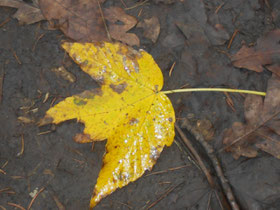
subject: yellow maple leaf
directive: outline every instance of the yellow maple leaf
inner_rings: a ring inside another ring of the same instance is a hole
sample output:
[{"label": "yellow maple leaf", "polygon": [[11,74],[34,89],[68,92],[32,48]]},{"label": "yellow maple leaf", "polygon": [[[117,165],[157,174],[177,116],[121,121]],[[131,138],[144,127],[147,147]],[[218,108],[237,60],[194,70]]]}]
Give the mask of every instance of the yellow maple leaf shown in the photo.
[{"label": "yellow maple leaf", "polygon": [[143,50],[137,51],[125,45],[118,43],[104,43],[63,43],[62,46],[82,69],[85,72],[101,84],[101,88],[92,90],[87,90],[80,94],[67,98],[48,110],[45,117],[41,120],[40,124],[54,123],[57,124],[66,120],[74,119],[85,124],[84,134],[76,134],[75,140],[80,143],[84,143],[103,140],[107,139],[106,150],[103,160],[103,166],[99,174],[90,203],[91,209],[104,197],[116,190],[141,177],[146,170],[151,170],[165,145],[170,146],[174,138],[174,124],[175,120],[174,111],[171,103],[167,96],[160,92],[163,85],[163,77],[160,69],[151,56]]}]

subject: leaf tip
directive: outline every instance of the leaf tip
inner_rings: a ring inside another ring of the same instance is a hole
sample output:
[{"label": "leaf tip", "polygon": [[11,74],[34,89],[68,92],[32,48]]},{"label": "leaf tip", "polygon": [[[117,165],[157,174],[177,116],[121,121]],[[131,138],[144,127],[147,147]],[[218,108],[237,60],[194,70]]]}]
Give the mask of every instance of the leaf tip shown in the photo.
[{"label": "leaf tip", "polygon": [[71,50],[71,48],[73,44],[73,43],[65,41],[64,42],[63,41],[61,45],[64,50],[69,51],[70,48]]},{"label": "leaf tip", "polygon": [[95,193],[97,192],[94,192],[91,198],[90,203],[89,209],[91,210],[92,209],[99,203],[102,198],[103,197],[99,197],[101,196]]}]

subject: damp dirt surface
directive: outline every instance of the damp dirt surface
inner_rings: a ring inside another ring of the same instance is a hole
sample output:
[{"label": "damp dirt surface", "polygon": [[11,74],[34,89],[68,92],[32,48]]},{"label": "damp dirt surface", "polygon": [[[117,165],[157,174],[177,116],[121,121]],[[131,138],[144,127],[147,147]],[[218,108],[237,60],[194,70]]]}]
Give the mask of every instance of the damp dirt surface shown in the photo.
[{"label": "damp dirt surface", "polygon": [[[73,141],[75,134],[82,132],[84,126],[73,121],[68,121],[56,126],[52,125],[39,127],[36,124],[44,115],[48,108],[67,97],[99,86],[90,77],[79,69],[64,52],[60,46],[62,40],[68,40],[60,30],[48,30],[48,23],[44,21],[34,24],[21,26],[12,16],[16,10],[2,7],[0,11],[0,72],[3,78],[2,95],[0,110],[0,209],[17,209],[14,204],[27,208],[35,194],[40,192],[30,209],[88,209],[90,197],[102,165],[102,158],[105,151],[105,141],[95,143],[93,150],[91,144],[78,144]],[[158,17],[161,29],[156,44],[144,37],[142,28],[135,28],[130,31],[140,38],[140,47],[152,55],[162,70],[165,81],[164,89],[169,90],[183,87],[224,87],[265,91],[271,73],[266,71],[259,73],[233,67],[229,57],[240,49],[243,43],[253,44],[267,32],[280,27],[280,2],[276,0],[226,0],[150,0],[148,4],[126,11],[140,20],[154,16]],[[256,158],[240,158],[236,161],[229,153],[217,151],[222,148],[223,131],[237,121],[245,122],[243,109],[244,97],[239,94],[229,94],[234,104],[230,106],[224,93],[179,93],[169,95],[176,113],[177,122],[186,117],[193,120],[208,120],[212,123],[215,133],[213,139],[209,142],[215,149],[225,174],[241,209],[275,210],[280,208],[280,160],[260,151]],[[210,187],[203,173],[193,162],[180,138],[177,134],[171,147],[165,148],[151,172],[147,171],[143,177],[106,197],[94,209],[192,209],[220,209],[218,193]],[[192,141],[213,177],[218,181],[212,166],[205,152],[194,138],[184,129]],[[58,76],[52,69],[63,65],[76,77],[76,81],[72,83]],[[106,1],[104,5],[124,7],[121,1]],[[139,1],[126,0],[126,5],[132,6]],[[239,31],[228,48],[229,42],[236,29]],[[168,72],[175,61],[175,66],[170,77]],[[162,170],[163,173],[151,174]]]}]

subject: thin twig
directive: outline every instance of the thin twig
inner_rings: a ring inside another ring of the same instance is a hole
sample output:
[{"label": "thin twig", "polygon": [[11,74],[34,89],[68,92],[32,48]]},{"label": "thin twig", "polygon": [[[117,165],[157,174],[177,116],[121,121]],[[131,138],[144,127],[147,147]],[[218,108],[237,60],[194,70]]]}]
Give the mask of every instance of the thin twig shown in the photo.
[{"label": "thin twig", "polygon": [[6,175],[6,172],[4,170],[0,169],[0,173],[1,173],[5,175]]},{"label": "thin twig", "polygon": [[219,161],[214,152],[214,151],[213,147],[204,140],[204,138],[194,126],[192,126],[190,122],[185,117],[184,124],[189,132],[199,141],[201,145],[205,150],[213,165],[216,172],[217,176],[219,179],[224,192],[232,209],[234,210],[238,210],[240,209],[233,194],[232,190],[229,184],[227,179],[225,177]]},{"label": "thin twig", "polygon": [[22,210],[25,210],[25,208],[24,208],[18,204],[13,203],[9,202],[7,204],[11,206],[15,207]]},{"label": "thin twig", "polygon": [[207,210],[210,210],[211,199],[213,191],[212,190],[209,194],[207,205]]},{"label": "thin twig", "polygon": [[142,2],[134,5],[134,6],[126,8],[124,9],[127,10],[128,10],[136,8],[143,5],[149,1],[150,0],[146,0]]},{"label": "thin twig", "polygon": [[1,65],[0,68],[1,68],[0,71],[0,106],[2,102],[3,92],[3,86],[5,73],[4,68],[5,67]]},{"label": "thin twig", "polygon": [[0,209],[3,210],[8,210],[6,208],[1,205],[0,204]]},{"label": "thin twig", "polygon": [[1,27],[8,23],[11,19],[9,16],[8,18],[6,18],[1,24],[0,22],[0,27]]},{"label": "thin twig", "polygon": [[55,195],[52,195],[52,197],[56,204],[59,210],[65,210],[66,208],[64,206]]},{"label": "thin twig", "polygon": [[172,168],[171,168],[164,170],[160,171],[152,172],[144,176],[147,177],[148,176],[160,174],[170,172],[168,171],[173,171],[188,167],[191,165],[182,165],[184,166],[180,166]]},{"label": "thin twig", "polygon": [[10,187],[5,188],[1,189],[0,188],[0,193],[1,193],[12,190]]},{"label": "thin twig", "polygon": [[42,135],[48,134],[54,131],[49,130],[47,131],[41,132],[36,135],[39,135],[37,136]]},{"label": "thin twig", "polygon": [[20,151],[17,155],[17,157],[21,156],[24,152],[24,136],[25,135],[21,134],[21,150]]},{"label": "thin twig", "polygon": [[223,7],[225,3],[224,2],[218,6],[215,11],[215,14],[217,14],[222,7]]},{"label": "thin twig", "polygon": [[240,30],[236,29],[235,30],[228,44],[227,49],[231,49],[230,48],[235,37],[239,31]]},{"label": "thin twig", "polygon": [[191,143],[185,135],[184,133],[179,126],[175,123],[175,127],[178,132],[180,135],[182,139],[188,148],[194,156],[198,163],[201,169],[205,175],[209,184],[210,184],[211,188],[214,188],[215,184],[213,178],[210,173],[201,159],[199,155],[194,148]]},{"label": "thin twig", "polygon": [[174,61],[169,71],[169,77],[171,77],[173,71],[176,64],[176,61]]},{"label": "thin twig", "polygon": [[38,37],[34,43],[34,44],[32,48],[32,52],[34,52],[36,48],[38,41],[44,37],[45,35],[45,33],[42,34]]},{"label": "thin twig", "polygon": [[114,202],[118,203],[124,206],[125,206],[130,209],[132,209],[134,208],[129,205],[125,203],[115,200]]},{"label": "thin twig", "polygon": [[226,95],[226,102],[232,110],[232,111],[236,112],[233,101],[229,94],[226,92],[223,93]]},{"label": "thin twig", "polygon": [[29,210],[33,204],[35,200],[41,192],[45,190],[45,187],[41,188],[38,192],[33,198],[27,208],[27,210]]},{"label": "thin twig", "polygon": [[[174,138],[174,143],[176,144],[180,151],[184,153],[187,157],[189,161],[193,164],[199,169],[200,169],[199,165],[196,163],[195,159],[191,153],[185,149],[183,149],[181,143],[180,143],[175,139]],[[185,146],[184,148],[186,148]]]},{"label": "thin twig", "polygon": [[112,41],[111,34],[110,36],[109,30],[106,23],[103,11],[100,4],[99,0],[96,0],[98,4],[99,9],[103,23],[107,34],[109,40]]},{"label": "thin twig", "polygon": [[13,51],[15,50],[11,48],[11,50],[15,58],[19,65],[23,64],[22,63],[18,57],[15,51]]},{"label": "thin twig", "polygon": [[175,189],[184,183],[184,182],[180,183],[179,184],[169,188],[166,192],[165,192],[154,202],[146,208],[147,210],[153,207],[157,204],[169,194]]},{"label": "thin twig", "polygon": [[9,161],[8,160],[2,165],[1,169],[2,167],[2,169],[6,167]]},{"label": "thin twig", "polygon": [[223,208],[223,206],[219,196],[218,195],[217,191],[215,191],[215,194],[219,204],[221,208],[222,210]]},{"label": "thin twig", "polygon": [[127,6],[123,0],[120,0],[124,7],[127,8]]}]

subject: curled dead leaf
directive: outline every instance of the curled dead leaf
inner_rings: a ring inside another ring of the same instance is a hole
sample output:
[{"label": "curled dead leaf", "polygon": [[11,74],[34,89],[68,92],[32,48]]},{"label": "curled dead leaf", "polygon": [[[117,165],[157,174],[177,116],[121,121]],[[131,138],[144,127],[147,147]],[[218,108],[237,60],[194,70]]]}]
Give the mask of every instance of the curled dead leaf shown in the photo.
[{"label": "curled dead leaf", "polygon": [[16,0],[0,0],[0,6],[2,6],[16,8],[18,9],[16,13],[12,16],[17,19],[18,19],[19,23],[22,24],[30,24],[38,22],[45,19],[41,12],[41,10],[34,4],[28,4],[22,1]]},{"label": "curled dead leaf", "polygon": [[[138,46],[140,45],[140,41],[138,37],[135,34],[131,33],[126,33],[135,26],[137,22],[136,18],[125,13],[125,12],[122,8],[116,7],[111,7],[109,8],[104,9],[104,13],[105,19],[109,21],[108,28],[109,26],[109,32],[112,38],[132,46],[134,45]],[[118,24],[117,25],[118,21],[122,22],[123,24],[122,25]]]}]

